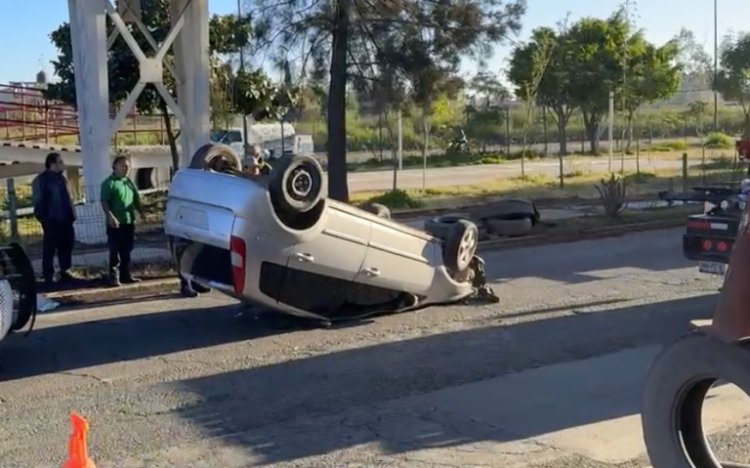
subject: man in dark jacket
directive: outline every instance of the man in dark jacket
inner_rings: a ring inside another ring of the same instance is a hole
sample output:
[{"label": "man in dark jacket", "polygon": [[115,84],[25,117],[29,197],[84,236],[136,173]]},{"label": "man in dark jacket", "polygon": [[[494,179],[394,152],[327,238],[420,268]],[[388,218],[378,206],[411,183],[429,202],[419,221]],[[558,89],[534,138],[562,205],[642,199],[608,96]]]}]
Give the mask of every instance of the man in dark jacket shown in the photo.
[{"label": "man in dark jacket", "polygon": [[45,165],[46,170],[38,175],[32,183],[32,196],[35,216],[42,226],[43,234],[42,267],[45,286],[52,286],[54,274],[54,257],[57,253],[61,281],[69,281],[74,279],[69,270],[72,265],[72,255],[75,239],[74,229],[73,225],[76,218],[67,182],[63,174],[65,168],[64,161],[59,153],[51,153],[46,156]]}]

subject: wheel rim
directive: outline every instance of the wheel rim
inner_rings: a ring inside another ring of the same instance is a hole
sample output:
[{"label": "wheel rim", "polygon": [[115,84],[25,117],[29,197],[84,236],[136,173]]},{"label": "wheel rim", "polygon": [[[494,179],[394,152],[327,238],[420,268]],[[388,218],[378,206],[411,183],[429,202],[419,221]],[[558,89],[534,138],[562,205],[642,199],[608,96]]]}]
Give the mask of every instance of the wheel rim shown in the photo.
[{"label": "wheel rim", "polygon": [[313,175],[305,168],[301,167],[293,170],[288,180],[288,191],[292,198],[299,201],[304,200],[309,196],[313,189],[314,184]]},{"label": "wheel rim", "polygon": [[470,262],[475,252],[478,239],[477,233],[475,229],[467,229],[463,236],[459,245],[458,254],[458,266],[461,268],[465,268]]}]

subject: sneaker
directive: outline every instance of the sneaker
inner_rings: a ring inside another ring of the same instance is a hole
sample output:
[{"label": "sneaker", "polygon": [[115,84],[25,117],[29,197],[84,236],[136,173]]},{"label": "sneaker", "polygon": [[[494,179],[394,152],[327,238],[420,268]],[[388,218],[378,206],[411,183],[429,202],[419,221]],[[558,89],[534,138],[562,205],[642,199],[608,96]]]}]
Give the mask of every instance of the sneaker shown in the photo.
[{"label": "sneaker", "polygon": [[180,291],[181,295],[186,298],[194,298],[198,296],[198,292],[197,292],[192,288],[191,288],[187,286],[186,287],[182,287]]},{"label": "sneaker", "polygon": [[107,282],[108,286],[113,287],[120,287],[121,285],[119,278],[115,277],[109,277],[108,281]]},{"label": "sneaker", "polygon": [[131,284],[140,283],[142,279],[134,277],[130,276],[129,276],[121,278],[121,282],[124,284]]}]

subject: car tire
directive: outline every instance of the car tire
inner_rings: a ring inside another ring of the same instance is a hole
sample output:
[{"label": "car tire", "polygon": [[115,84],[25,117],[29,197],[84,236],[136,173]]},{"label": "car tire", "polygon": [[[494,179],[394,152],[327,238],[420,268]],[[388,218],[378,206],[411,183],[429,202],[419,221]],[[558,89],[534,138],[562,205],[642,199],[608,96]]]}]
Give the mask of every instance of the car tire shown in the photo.
[{"label": "car tire", "polygon": [[292,212],[307,212],[317,205],[324,193],[324,180],[322,168],[316,159],[310,156],[298,155],[299,156],[283,157],[279,158],[271,172],[269,184],[269,191],[274,205],[283,211]]},{"label": "car tire", "polygon": [[747,341],[728,343],[699,331],[681,338],[664,349],[656,358],[648,374],[643,395],[641,423],[648,454],[653,467],[686,467],[696,466],[708,468],[726,466],[717,461],[708,444],[702,423],[703,402],[712,385],[719,379],[734,384],[747,394],[750,394],[750,347]]},{"label": "car tire", "polygon": [[473,223],[465,219],[461,219],[452,225],[449,235],[445,240],[444,251],[444,262],[447,268],[455,273],[460,273],[466,271],[469,267],[478,247],[479,232],[477,226]]},{"label": "car tire", "polygon": [[209,143],[200,147],[193,156],[190,163],[189,168],[193,169],[214,170],[220,172],[240,172],[242,169],[242,161],[232,148],[226,145],[213,143]]},{"label": "car tire", "polygon": [[526,235],[530,232],[533,226],[533,221],[531,218],[525,217],[527,218],[503,220],[505,219],[487,219],[485,222],[490,233],[501,236],[514,237]]},{"label": "car tire", "polygon": [[446,240],[450,235],[454,226],[460,221],[465,220],[465,218],[452,215],[446,215],[425,220],[423,230],[433,236],[440,239]]},{"label": "car tire", "polygon": [[361,209],[370,213],[374,214],[378,217],[386,219],[391,219],[391,213],[390,209],[386,206],[378,203],[370,203],[362,206]]}]

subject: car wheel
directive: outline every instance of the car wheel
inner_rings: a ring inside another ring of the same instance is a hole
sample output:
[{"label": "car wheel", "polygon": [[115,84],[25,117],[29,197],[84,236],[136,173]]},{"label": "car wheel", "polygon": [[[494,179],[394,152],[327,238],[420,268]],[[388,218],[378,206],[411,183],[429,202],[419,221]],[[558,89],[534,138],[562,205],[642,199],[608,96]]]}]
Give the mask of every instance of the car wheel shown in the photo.
[{"label": "car wheel", "polygon": [[465,220],[465,219],[458,216],[448,215],[428,219],[424,223],[424,231],[435,237],[445,240],[449,237],[454,226],[460,221]]},{"label": "car wheel", "polygon": [[445,264],[448,269],[458,273],[462,272],[468,269],[475,254],[478,246],[479,233],[476,225],[469,221],[461,219],[456,222],[451,228],[449,235],[445,241],[444,252],[444,260]]},{"label": "car wheel", "polygon": [[705,432],[702,415],[705,397],[715,383],[722,380],[734,384],[747,394],[750,394],[750,354],[747,342],[728,343],[702,333],[693,333],[674,342],[658,355],[649,371],[643,396],[642,411],[642,428],[649,458],[654,467],[693,467],[719,468],[730,464],[720,464],[709,445]]},{"label": "car wheel", "polygon": [[242,162],[239,156],[229,146],[221,144],[211,143],[202,146],[196,152],[192,158],[189,168],[196,169],[213,170],[219,172],[240,172],[242,167]]},{"label": "car wheel", "polygon": [[285,211],[298,212],[307,212],[315,206],[323,196],[324,185],[322,168],[315,158],[308,156],[292,156],[279,158],[277,163],[271,172],[271,178],[269,182],[269,190],[272,200],[277,207]]},{"label": "car wheel", "polygon": [[377,203],[372,203],[361,206],[361,209],[376,215],[378,217],[387,219],[391,219],[391,214],[390,210],[387,206]]}]

